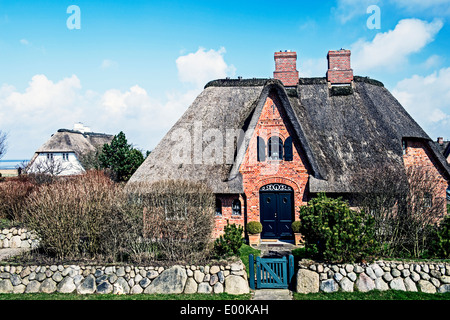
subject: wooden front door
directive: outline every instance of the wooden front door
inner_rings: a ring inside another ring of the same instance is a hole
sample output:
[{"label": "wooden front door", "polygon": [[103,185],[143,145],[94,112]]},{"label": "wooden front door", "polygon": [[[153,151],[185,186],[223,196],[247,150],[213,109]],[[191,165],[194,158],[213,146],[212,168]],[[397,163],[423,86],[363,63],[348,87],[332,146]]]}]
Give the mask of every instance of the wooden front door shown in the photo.
[{"label": "wooden front door", "polygon": [[260,191],[260,218],[263,229],[261,235],[261,239],[287,239],[293,237],[291,226],[293,219],[293,190],[288,186],[280,184],[273,184],[262,187]]}]

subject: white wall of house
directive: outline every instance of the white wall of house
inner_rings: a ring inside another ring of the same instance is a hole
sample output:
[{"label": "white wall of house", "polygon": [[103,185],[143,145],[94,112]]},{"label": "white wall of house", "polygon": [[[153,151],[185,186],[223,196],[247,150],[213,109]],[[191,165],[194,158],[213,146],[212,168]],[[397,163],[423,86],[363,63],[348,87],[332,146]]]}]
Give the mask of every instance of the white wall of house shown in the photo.
[{"label": "white wall of house", "polygon": [[82,173],[84,170],[80,162],[74,152],[44,152],[39,154],[34,160],[29,169],[29,173],[47,173],[57,175],[73,175]]}]

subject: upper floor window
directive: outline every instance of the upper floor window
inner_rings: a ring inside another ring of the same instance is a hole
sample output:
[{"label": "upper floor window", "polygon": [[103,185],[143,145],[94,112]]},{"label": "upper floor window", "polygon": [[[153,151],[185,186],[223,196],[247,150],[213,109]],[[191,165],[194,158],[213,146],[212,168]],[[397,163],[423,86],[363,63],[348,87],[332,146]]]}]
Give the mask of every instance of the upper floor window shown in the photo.
[{"label": "upper floor window", "polygon": [[69,153],[63,153],[62,156],[64,161],[68,161],[69,159]]},{"label": "upper floor window", "polygon": [[53,153],[47,153],[47,159],[49,160],[53,160]]},{"label": "upper floor window", "polygon": [[268,143],[268,158],[272,160],[282,160],[283,158],[283,142],[281,138],[277,136],[273,136],[269,138]]},{"label": "upper floor window", "polygon": [[266,144],[263,138],[258,136],[257,139],[257,161],[265,161],[267,156],[269,160],[278,160],[293,161],[293,144],[292,137],[288,136],[284,142],[284,144],[282,139],[278,136],[274,136],[270,137],[267,143],[267,149]]}]

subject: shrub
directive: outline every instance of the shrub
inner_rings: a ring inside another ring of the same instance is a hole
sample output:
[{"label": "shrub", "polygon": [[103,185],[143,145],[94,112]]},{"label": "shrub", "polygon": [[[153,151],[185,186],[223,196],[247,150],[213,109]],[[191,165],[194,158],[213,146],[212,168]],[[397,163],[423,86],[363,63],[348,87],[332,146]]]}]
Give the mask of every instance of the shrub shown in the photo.
[{"label": "shrub", "polygon": [[214,241],[214,253],[218,258],[222,257],[224,258],[237,255],[241,246],[242,246],[244,242],[244,238],[242,237],[243,233],[243,227],[239,225],[229,224],[229,221],[227,219],[227,226],[224,227],[224,234],[222,235]]},{"label": "shrub", "polygon": [[145,241],[153,251],[153,259],[162,259],[168,261],[174,261],[197,262],[208,258],[214,221],[214,211],[215,197],[211,190],[203,184],[179,180],[168,180],[147,184],[136,184],[127,187],[128,195],[136,209],[144,214],[144,231]]},{"label": "shrub", "polygon": [[114,183],[103,173],[99,171],[90,171],[80,176],[64,179],[59,179],[51,184],[40,186],[39,191],[35,190],[29,195],[25,215],[25,221],[28,227],[35,230],[39,235],[42,249],[48,256],[52,256],[60,260],[69,259],[94,258],[103,258],[109,261],[115,261],[120,253],[124,253],[126,235],[135,230],[132,224],[133,220],[127,216],[124,194],[120,185]]},{"label": "shrub", "polygon": [[246,228],[248,233],[251,234],[258,234],[262,232],[262,225],[260,222],[256,221],[251,221],[247,223]]},{"label": "shrub", "polygon": [[294,221],[291,225],[291,227],[294,233],[300,233],[301,226],[301,222],[299,221]]},{"label": "shrub", "polygon": [[18,222],[22,222],[22,214],[27,204],[27,198],[36,187],[36,185],[29,179],[21,177],[22,178],[18,178],[0,182],[0,218],[4,218],[13,221]]},{"label": "shrub", "polygon": [[377,251],[377,245],[374,236],[373,219],[362,211],[361,213],[350,209],[347,203],[339,198],[337,199],[328,198],[325,194],[320,194],[317,198],[311,200],[308,205],[300,208],[300,219],[302,220],[300,231],[305,237],[305,242],[307,253],[317,258],[333,262],[351,262],[360,261],[371,258]]},{"label": "shrub", "polygon": [[440,258],[446,259],[450,258],[450,215],[446,215],[437,228],[434,229],[433,235],[433,239],[431,245],[431,251],[433,256]]}]

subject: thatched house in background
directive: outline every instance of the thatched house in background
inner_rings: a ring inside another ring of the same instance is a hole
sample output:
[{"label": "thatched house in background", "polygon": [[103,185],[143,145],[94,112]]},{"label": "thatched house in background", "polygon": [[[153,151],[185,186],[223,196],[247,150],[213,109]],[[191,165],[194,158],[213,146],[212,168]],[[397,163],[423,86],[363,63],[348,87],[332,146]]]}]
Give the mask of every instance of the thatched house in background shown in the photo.
[{"label": "thatched house in background", "polygon": [[35,153],[26,169],[28,173],[46,173],[59,176],[66,175],[75,175],[84,172],[81,158],[91,152],[94,152],[106,143],[110,144],[114,136],[108,134],[91,132],[90,128],[84,126],[80,123],[76,123],[73,130],[65,129],[59,129],[56,133],[51,135],[50,139],[41,146]]},{"label": "thatched house in background", "polygon": [[262,239],[292,239],[291,222],[299,219],[298,206],[306,204],[310,198],[320,192],[335,195],[348,196],[358,192],[355,176],[384,167],[400,170],[417,165],[432,167],[439,175],[442,188],[435,196],[443,198],[450,179],[450,168],[435,144],[385,87],[381,82],[364,77],[354,76],[350,64],[350,50],[328,52],[328,70],[324,78],[299,78],[296,63],[296,52],[276,52],[274,79],[222,79],[209,82],[201,93],[165,136],[131,178],[129,184],[140,182],[153,182],[166,179],[179,179],[204,182],[216,193],[216,236],[220,234],[227,222],[244,225],[249,221],[260,221],[263,226]]}]

